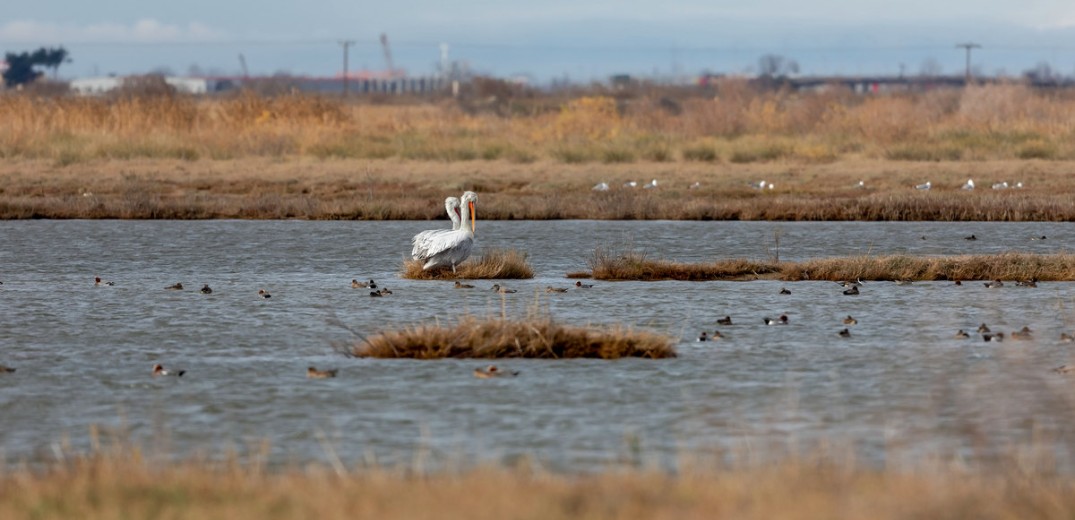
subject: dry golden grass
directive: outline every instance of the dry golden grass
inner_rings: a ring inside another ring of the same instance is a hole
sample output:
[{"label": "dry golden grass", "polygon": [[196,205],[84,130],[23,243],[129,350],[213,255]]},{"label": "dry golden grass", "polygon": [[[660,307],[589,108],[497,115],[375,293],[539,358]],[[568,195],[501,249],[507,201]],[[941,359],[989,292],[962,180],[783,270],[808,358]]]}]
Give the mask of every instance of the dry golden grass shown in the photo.
[{"label": "dry golden grass", "polygon": [[116,520],[126,518],[205,519],[336,518],[539,519],[611,518],[624,519],[795,519],[1014,518],[1068,519],[1075,511],[1075,481],[1071,477],[1012,465],[975,471],[942,465],[906,471],[860,469],[851,464],[800,459],[742,468],[693,466],[674,475],[639,468],[586,475],[553,474],[526,466],[511,468],[484,466],[450,473],[416,474],[404,470],[331,468],[316,465],[272,471],[257,462],[188,460],[159,465],[139,451],[126,451],[75,457],[40,471],[14,468],[0,469],[0,518]]},{"label": "dry golden grass", "polygon": [[938,280],[1075,281],[1075,254],[1048,254],[1008,253],[993,255],[971,255],[940,257],[926,257],[902,255],[845,257],[818,259],[802,262],[770,262],[733,259],[699,263],[682,263],[659,259],[649,259],[643,254],[630,250],[614,253],[604,248],[597,248],[590,259],[591,274],[595,279],[610,280],[743,280],[765,278],[789,281],[812,280],[839,281],[843,280],[892,281],[899,280],[932,281]]},{"label": "dry golden grass", "polygon": [[349,355],[359,357],[432,359],[453,358],[540,358],[544,359],[587,358],[613,359],[635,357],[655,359],[676,357],[672,339],[652,332],[633,330],[621,327],[578,327],[559,324],[547,316],[530,316],[523,319],[481,318],[466,316],[453,325],[421,325],[397,331],[386,331],[366,338],[346,351]]},{"label": "dry golden grass", "polygon": [[517,250],[511,249],[493,249],[485,250],[477,260],[468,260],[456,268],[454,273],[450,267],[422,270],[423,262],[408,259],[404,261],[401,276],[406,279],[433,280],[476,279],[529,279],[534,277],[534,271],[527,261],[527,255]]}]

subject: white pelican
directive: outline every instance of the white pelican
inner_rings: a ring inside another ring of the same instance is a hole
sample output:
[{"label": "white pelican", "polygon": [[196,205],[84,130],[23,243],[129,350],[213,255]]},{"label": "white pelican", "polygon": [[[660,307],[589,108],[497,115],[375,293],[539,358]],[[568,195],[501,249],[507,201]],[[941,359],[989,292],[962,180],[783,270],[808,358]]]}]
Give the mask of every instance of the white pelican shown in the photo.
[{"label": "white pelican", "polygon": [[471,191],[466,191],[461,198],[461,224],[458,230],[433,235],[425,254],[414,259],[419,260],[424,260],[423,270],[428,270],[435,267],[448,266],[455,272],[456,266],[468,258],[474,243],[475,217],[474,212],[477,194]]},{"label": "white pelican", "polygon": [[973,180],[972,179],[968,179],[968,180],[962,187],[963,190],[971,190],[975,189],[975,185]]},{"label": "white pelican", "polygon": [[451,230],[440,229],[423,231],[415,235],[412,239],[412,258],[416,260],[426,259],[429,255],[429,249],[434,242],[435,237],[440,234],[448,233],[460,229],[460,214],[459,216],[460,203],[459,199],[455,197],[449,197],[445,199],[445,208],[452,222],[452,226]]}]

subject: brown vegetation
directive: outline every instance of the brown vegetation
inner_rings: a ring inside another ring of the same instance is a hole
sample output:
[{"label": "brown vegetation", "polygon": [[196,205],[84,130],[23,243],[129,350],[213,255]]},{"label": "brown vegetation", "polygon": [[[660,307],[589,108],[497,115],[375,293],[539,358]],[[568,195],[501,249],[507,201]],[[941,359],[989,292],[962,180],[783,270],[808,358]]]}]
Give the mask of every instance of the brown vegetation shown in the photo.
[{"label": "brown vegetation", "polygon": [[560,324],[548,317],[531,316],[524,319],[489,318],[481,319],[467,315],[454,325],[421,325],[403,330],[383,332],[365,339],[345,352],[357,357],[432,359],[451,358],[541,358],[545,359],[584,358],[616,359],[627,357],[637,357],[654,359],[676,357],[671,338],[650,332],[618,328],[575,327]]},{"label": "brown vegetation", "polygon": [[493,249],[484,251],[477,260],[469,260],[458,266],[454,273],[450,267],[437,268],[423,271],[423,262],[408,259],[404,261],[401,276],[406,279],[435,280],[474,279],[529,279],[534,277],[534,271],[527,261],[527,255],[517,250],[511,249]]},{"label": "brown vegetation", "polygon": [[642,253],[631,250],[614,253],[605,248],[597,248],[590,259],[591,274],[595,279],[610,280],[744,280],[764,278],[790,281],[813,280],[839,281],[843,280],[892,281],[899,280],[932,281],[938,280],[1075,281],[1075,254],[1048,254],[1008,253],[993,255],[970,255],[943,257],[924,257],[903,255],[869,256],[818,259],[801,262],[754,261],[739,259],[719,260],[701,263],[682,263],[659,259],[649,259]]},{"label": "brown vegetation", "polygon": [[1017,464],[970,471],[960,465],[932,464],[906,471],[861,469],[852,464],[802,459],[745,467],[688,465],[674,474],[641,468],[584,475],[557,475],[524,464],[514,468],[483,466],[452,472],[428,474],[382,468],[350,469],[337,462],[333,468],[319,465],[270,471],[256,460],[183,460],[162,464],[136,450],[72,457],[41,471],[13,468],[0,469],[0,517],[49,519],[188,518],[322,518],[429,518],[452,519],[530,518],[547,520],[583,518],[784,519],[1022,518],[1069,519],[1075,509],[1075,482],[1071,477]]}]

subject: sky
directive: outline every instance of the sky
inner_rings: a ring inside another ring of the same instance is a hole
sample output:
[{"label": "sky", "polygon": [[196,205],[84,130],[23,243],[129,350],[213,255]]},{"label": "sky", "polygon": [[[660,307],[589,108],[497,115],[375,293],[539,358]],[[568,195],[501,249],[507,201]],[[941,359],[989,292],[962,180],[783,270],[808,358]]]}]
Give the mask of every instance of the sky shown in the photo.
[{"label": "sky", "polygon": [[917,74],[929,66],[950,74],[963,73],[965,54],[956,44],[973,41],[983,47],[972,52],[973,67],[980,73],[1017,75],[1043,62],[1064,75],[1075,75],[1075,0],[858,0],[649,1],[505,0],[399,0],[376,2],[333,0],[188,0],[168,2],[137,0],[38,0],[5,6],[0,25],[0,51],[16,52],[63,44],[73,61],[59,70],[64,78],[166,71],[178,74],[196,71],[225,75],[241,74],[240,53],[252,74],[337,75],[343,67],[341,40],[354,40],[349,52],[350,70],[384,70],[386,61],[378,38],[386,33],[395,65],[416,76],[434,74],[441,57],[441,44],[447,44],[448,60],[466,63],[474,72],[499,76],[528,76],[538,83],[556,79],[580,81],[602,80],[613,74],[668,77],[703,73],[753,74],[761,54],[778,54],[797,61],[803,75]]}]

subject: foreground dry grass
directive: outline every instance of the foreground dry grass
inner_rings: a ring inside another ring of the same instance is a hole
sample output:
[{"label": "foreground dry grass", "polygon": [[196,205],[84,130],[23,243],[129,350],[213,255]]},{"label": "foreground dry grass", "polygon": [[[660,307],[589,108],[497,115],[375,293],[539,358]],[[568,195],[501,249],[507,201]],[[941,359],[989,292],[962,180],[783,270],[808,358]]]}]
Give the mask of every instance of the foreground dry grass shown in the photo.
[{"label": "foreground dry grass", "polygon": [[682,471],[677,475],[638,469],[579,476],[557,475],[523,467],[515,469],[488,467],[431,475],[379,469],[350,471],[313,466],[303,469],[268,471],[256,464],[191,461],[160,465],[144,460],[139,453],[87,456],[40,471],[0,469],[0,517],[11,518],[110,520],[128,518],[189,518],[270,519],[309,518],[565,519],[569,518],[784,519],[1020,518],[1065,519],[1075,514],[1075,478],[1013,466],[972,472],[945,466],[908,471],[858,469],[850,465],[800,460],[742,469],[698,469]]},{"label": "foreground dry grass", "polygon": [[471,279],[530,279],[534,277],[534,271],[527,261],[526,254],[517,250],[491,249],[483,252],[477,260],[469,260],[458,266],[455,272],[448,268],[431,269],[427,271],[422,269],[423,262],[405,259],[402,270],[401,277],[407,279],[436,280]]},{"label": "foreground dry grass", "polygon": [[[0,162],[0,218],[163,218],[178,219],[243,218],[362,219],[367,220],[444,219],[443,197],[470,189],[481,193],[480,218],[497,220],[522,219],[852,220],[1034,221],[1075,221],[1075,179],[1069,163],[1054,161],[1006,161],[894,164],[890,161],[853,159],[827,164],[766,163],[762,164],[561,164],[545,161],[523,164],[504,162],[454,162],[379,160],[319,160],[299,157],[282,159],[212,160],[186,161],[167,159],[106,160],[60,166],[41,160],[7,160]],[[1024,190],[958,189],[969,177],[982,185],[994,182],[1024,182]],[[659,179],[658,189],[622,188],[623,182]],[[750,187],[762,178],[776,185],[775,189],[762,191]],[[928,179],[934,188],[924,194],[911,187]],[[600,181],[613,187],[604,193],[589,189]],[[862,179],[866,189],[853,188]]]},{"label": "foreground dry grass", "polygon": [[655,359],[676,357],[672,338],[645,331],[638,331],[620,327],[581,327],[562,325],[546,316],[531,316],[524,319],[484,318],[465,316],[453,325],[421,325],[397,331],[386,331],[366,338],[344,352],[357,357],[431,359],[454,358],[539,358],[546,359],[589,358],[612,359],[634,357]]},{"label": "foreground dry grass", "polygon": [[919,281],[953,280],[1056,281],[1075,281],[1075,254],[1047,254],[1007,253],[995,255],[969,255],[945,257],[925,257],[904,255],[870,256],[817,259],[804,262],[772,262],[735,259],[690,264],[661,259],[649,259],[645,254],[634,251],[613,252],[605,248],[597,248],[590,257],[591,277],[603,280],[744,280],[766,278],[789,281],[818,280],[838,281],[845,280],[886,281],[906,280]]}]

